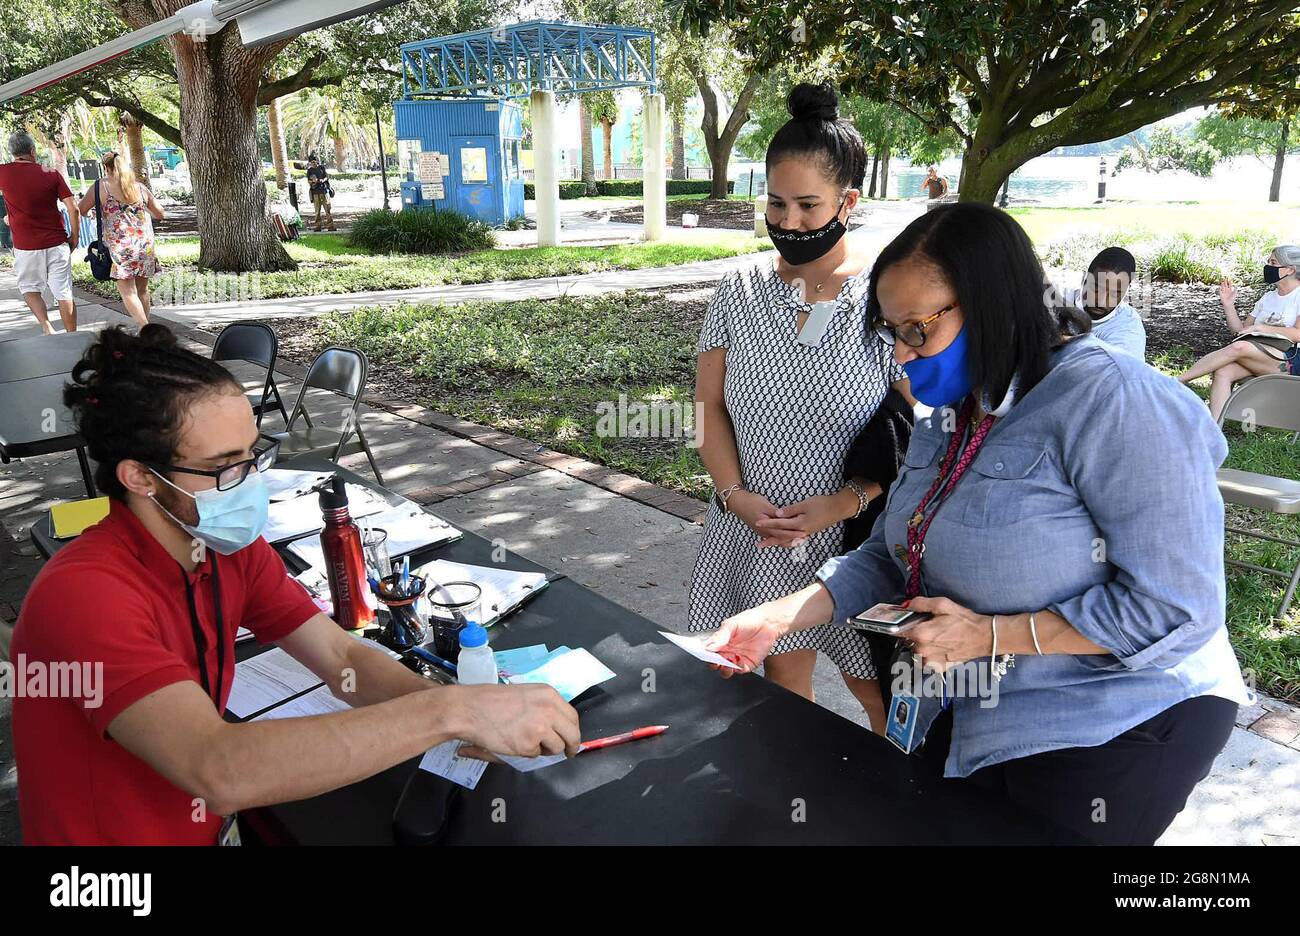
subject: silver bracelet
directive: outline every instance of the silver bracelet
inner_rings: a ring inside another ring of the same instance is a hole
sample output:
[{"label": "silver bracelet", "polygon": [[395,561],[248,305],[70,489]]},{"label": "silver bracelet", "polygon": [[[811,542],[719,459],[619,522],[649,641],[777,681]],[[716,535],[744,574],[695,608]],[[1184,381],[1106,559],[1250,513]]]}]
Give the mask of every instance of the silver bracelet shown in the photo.
[{"label": "silver bracelet", "polygon": [[1029,625],[1031,637],[1037,654],[1042,656],[1042,651],[1037,637],[1036,630],[1035,613],[1029,612]]},{"label": "silver bracelet", "polygon": [[846,481],[846,485],[856,496],[858,500],[858,507],[857,512],[852,516],[855,519],[860,516],[867,508],[870,502],[870,498],[868,497],[864,486],[854,479],[850,479]]},{"label": "silver bracelet", "polygon": [[998,682],[1006,674],[1009,667],[1014,666],[1014,654],[1007,654],[999,661],[997,651],[997,626],[996,619],[997,615],[992,615],[992,644],[990,656],[990,672],[993,679]]}]

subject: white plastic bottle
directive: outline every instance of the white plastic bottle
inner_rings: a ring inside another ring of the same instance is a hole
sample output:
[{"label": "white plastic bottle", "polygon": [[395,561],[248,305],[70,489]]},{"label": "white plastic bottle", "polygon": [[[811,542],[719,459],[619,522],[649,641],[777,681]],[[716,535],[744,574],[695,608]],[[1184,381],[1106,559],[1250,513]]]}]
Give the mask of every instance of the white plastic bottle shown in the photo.
[{"label": "white plastic bottle", "polygon": [[493,685],[498,682],[498,673],[493,653],[488,643],[486,630],[477,623],[469,621],[460,632],[460,651],[457,661],[457,682],[462,685],[488,684]]}]

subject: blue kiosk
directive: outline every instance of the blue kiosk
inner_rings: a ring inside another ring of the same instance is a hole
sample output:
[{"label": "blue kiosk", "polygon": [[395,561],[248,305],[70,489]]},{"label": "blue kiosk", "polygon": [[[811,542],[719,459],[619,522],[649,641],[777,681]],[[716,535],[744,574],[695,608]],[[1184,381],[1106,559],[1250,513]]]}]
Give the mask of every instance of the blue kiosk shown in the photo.
[{"label": "blue kiosk", "polygon": [[572,93],[626,87],[656,88],[654,33],[644,29],[543,20],[532,21],[404,44],[400,47],[404,98],[394,103],[403,210],[448,208],[497,226],[524,215],[524,170],[520,160],[523,137],[521,98],[527,98],[535,88]]}]

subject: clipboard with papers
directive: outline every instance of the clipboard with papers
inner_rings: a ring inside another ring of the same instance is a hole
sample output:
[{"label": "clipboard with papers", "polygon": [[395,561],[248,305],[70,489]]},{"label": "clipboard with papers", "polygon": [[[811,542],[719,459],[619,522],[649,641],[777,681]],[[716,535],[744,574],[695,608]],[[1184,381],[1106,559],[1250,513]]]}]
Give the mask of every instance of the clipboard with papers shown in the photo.
[{"label": "clipboard with papers", "polygon": [[480,603],[481,625],[487,629],[519,608],[532,597],[544,590],[549,583],[564,576],[557,574],[549,574],[541,572],[521,572],[501,568],[472,565],[441,559],[423,564],[414,571],[429,583],[424,601],[436,594],[437,584],[458,581],[472,581],[482,589]]}]

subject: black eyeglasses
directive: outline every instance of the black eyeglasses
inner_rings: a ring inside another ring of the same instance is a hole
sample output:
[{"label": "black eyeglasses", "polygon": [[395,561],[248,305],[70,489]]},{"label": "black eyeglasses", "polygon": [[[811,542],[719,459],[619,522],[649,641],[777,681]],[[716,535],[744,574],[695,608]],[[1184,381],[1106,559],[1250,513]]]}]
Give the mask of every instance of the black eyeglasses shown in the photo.
[{"label": "black eyeglasses", "polygon": [[171,465],[156,466],[162,470],[215,478],[217,482],[216,489],[220,491],[228,491],[243,483],[253,468],[262,473],[274,466],[280,447],[280,441],[274,441],[266,448],[254,451],[253,457],[218,469],[197,469],[188,467]]},{"label": "black eyeglasses", "polygon": [[947,306],[921,321],[915,323],[905,324],[896,328],[888,324],[881,318],[877,318],[872,322],[872,326],[877,336],[888,345],[893,346],[898,337],[909,347],[921,347],[925,343],[928,327],[942,316],[956,307],[955,303]]}]

